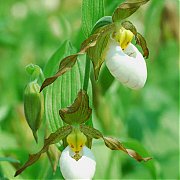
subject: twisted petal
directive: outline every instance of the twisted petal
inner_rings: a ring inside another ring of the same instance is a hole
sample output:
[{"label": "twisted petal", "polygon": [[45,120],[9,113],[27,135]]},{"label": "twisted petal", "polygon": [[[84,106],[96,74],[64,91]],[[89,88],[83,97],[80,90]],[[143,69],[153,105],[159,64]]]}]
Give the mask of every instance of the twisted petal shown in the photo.
[{"label": "twisted petal", "polygon": [[111,40],[110,44],[105,57],[106,63],[107,66],[112,75],[117,79],[124,85],[132,89],[139,89],[143,87],[146,81],[147,77],[147,72],[146,63],[142,55],[139,51],[134,45],[130,43],[124,51],[121,48],[117,42],[113,40]]},{"label": "twisted petal", "polygon": [[67,179],[92,179],[94,175],[96,167],[96,162],[93,154],[90,149],[85,146],[83,148],[81,154],[82,152],[82,156],[77,162],[73,157],[72,159],[73,153],[69,146],[67,146],[62,153],[60,159],[60,169],[64,178]]}]

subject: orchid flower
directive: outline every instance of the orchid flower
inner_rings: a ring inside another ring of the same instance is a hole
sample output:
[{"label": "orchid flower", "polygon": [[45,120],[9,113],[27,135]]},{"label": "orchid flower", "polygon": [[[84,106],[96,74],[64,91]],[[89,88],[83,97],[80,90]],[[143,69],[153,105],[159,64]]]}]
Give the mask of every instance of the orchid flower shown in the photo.
[{"label": "orchid flower", "polygon": [[69,145],[63,150],[60,159],[60,169],[64,178],[67,179],[92,179],[95,173],[96,165],[95,157],[94,156],[91,150],[85,146],[86,141],[87,139],[85,135],[81,132],[76,129],[74,129],[67,137],[67,141]]},{"label": "orchid flower", "polygon": [[29,155],[29,158],[25,164],[21,168],[16,171],[15,176],[20,174],[28,167],[35,163],[40,157],[44,153],[48,151],[50,145],[55,144],[62,140],[64,141],[63,150],[59,160],[61,173],[65,179],[92,179],[95,173],[96,167],[96,162],[93,154],[90,149],[91,147],[90,145],[93,139],[99,139],[103,140],[105,145],[112,150],[117,150],[122,151],[127,154],[131,157],[140,162],[143,161],[147,161],[151,159],[151,157],[146,157],[144,158],[134,151],[135,150],[125,148],[122,143],[115,139],[110,137],[106,137],[98,130],[92,127],[85,124],[90,117],[93,110],[89,106],[89,99],[86,91],[80,90],[77,97],[72,105],[66,108],[60,109],[59,114],[62,119],[67,125],[61,127],[56,131],[50,134],[49,137],[44,140],[44,145],[40,151],[35,154]]},{"label": "orchid flower", "polygon": [[[98,79],[101,66],[105,62],[111,74],[123,84],[132,89],[139,89],[143,87],[147,78],[147,70],[145,61],[143,57],[148,58],[149,52],[144,37],[139,33],[137,31],[135,27],[131,22],[127,21],[122,22],[122,20],[127,18],[138,9],[142,5],[149,1],[147,0],[132,1],[134,2],[126,1],[116,8],[112,16],[102,17],[95,25],[90,36],[82,42],[80,51],[76,53],[63,58],[60,62],[58,71],[52,76],[45,79],[40,89],[40,92],[46,87],[53,83],[59,77],[71,69],[75,64],[79,56],[86,53],[87,55],[83,88],[84,89],[79,91],[77,96],[72,105],[59,110],[59,114],[65,125],[58,128],[55,132],[53,131],[48,137],[44,139],[44,144],[41,150],[35,154],[31,154],[25,164],[15,172],[15,176],[19,175],[28,167],[35,163],[43,153],[48,153],[49,146],[63,141],[61,149],[62,151],[59,161],[60,165],[60,171],[65,179],[92,179],[95,173],[96,167],[96,162],[93,154],[90,149],[93,139],[99,139],[103,140],[105,145],[112,150],[122,151],[139,162],[151,160],[153,158],[149,157],[144,158],[135,151],[125,147],[121,142],[114,138],[110,137],[106,137],[98,130],[93,127],[88,125],[87,121],[89,121],[92,114],[92,110],[89,106],[89,97],[87,93],[89,80],[90,68],[89,58],[93,64],[95,81]],[[141,46],[143,52],[143,56],[136,47],[131,42],[134,36],[135,37],[136,43]],[[47,109],[55,107],[58,112],[57,106],[48,106]],[[63,88],[62,83],[60,87],[61,92]]]},{"label": "orchid flower", "polygon": [[119,32],[116,34],[114,38],[111,37],[109,44],[108,51],[107,49],[105,60],[106,58],[106,65],[112,75],[124,85],[132,89],[139,89],[143,87],[146,81],[147,77],[147,72],[146,63],[142,55],[139,51],[131,42],[134,36],[132,32],[123,28],[121,28]]}]

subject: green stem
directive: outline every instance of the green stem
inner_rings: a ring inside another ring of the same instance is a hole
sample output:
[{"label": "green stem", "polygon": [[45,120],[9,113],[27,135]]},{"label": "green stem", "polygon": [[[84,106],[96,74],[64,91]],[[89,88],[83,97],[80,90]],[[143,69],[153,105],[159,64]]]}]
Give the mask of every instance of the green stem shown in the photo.
[{"label": "green stem", "polygon": [[[83,90],[87,91],[89,82],[90,74],[90,59],[86,54],[86,58],[85,73],[83,86]],[[93,127],[92,119],[92,115],[89,120],[85,123],[87,125]]]},{"label": "green stem", "polygon": [[88,56],[86,54],[86,59],[85,72],[84,81],[83,86],[83,90],[87,91],[89,82],[90,74],[90,60]]}]

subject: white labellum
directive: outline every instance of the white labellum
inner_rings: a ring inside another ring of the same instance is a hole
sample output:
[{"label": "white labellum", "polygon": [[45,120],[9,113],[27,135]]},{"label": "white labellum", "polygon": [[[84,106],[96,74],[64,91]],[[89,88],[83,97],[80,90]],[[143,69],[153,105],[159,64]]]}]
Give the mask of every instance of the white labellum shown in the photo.
[{"label": "white labellum", "polygon": [[75,153],[73,152],[69,146],[67,146],[63,151],[60,158],[60,169],[64,178],[67,180],[68,179],[92,179],[94,175],[96,167],[96,162],[93,154],[90,149],[85,146],[83,148],[81,153],[79,153],[83,156],[77,161],[73,158],[71,157],[73,157]]},{"label": "white labellum", "polygon": [[130,43],[124,51],[121,48],[117,42],[113,40],[111,40],[110,44],[105,57],[107,67],[113,76],[117,79],[124,85],[132,89],[139,89],[143,87],[146,81],[147,77],[147,70],[145,61],[142,55],[139,51],[134,45]]}]

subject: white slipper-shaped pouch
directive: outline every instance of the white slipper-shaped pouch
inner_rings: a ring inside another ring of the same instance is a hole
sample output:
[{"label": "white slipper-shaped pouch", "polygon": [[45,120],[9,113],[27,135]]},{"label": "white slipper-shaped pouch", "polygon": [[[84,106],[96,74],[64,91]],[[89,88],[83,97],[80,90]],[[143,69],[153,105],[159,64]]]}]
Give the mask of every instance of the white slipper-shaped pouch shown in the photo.
[{"label": "white slipper-shaped pouch", "polygon": [[142,55],[139,51],[134,45],[130,43],[124,51],[123,51],[119,45],[115,40],[111,40],[109,44],[109,47],[107,51],[105,59],[107,67],[113,76],[118,80],[124,85],[132,89],[139,89],[143,87],[146,81],[147,77],[147,70],[146,63]]},{"label": "white slipper-shaped pouch", "polygon": [[67,146],[62,152],[60,159],[60,169],[64,178],[67,180],[67,179],[76,180],[81,179],[88,180],[92,179],[95,173],[96,167],[96,163],[95,158],[93,154],[90,149],[85,146],[83,148],[81,152],[82,157],[77,161],[73,158],[71,157],[73,157],[75,153],[73,152],[69,146]]}]

